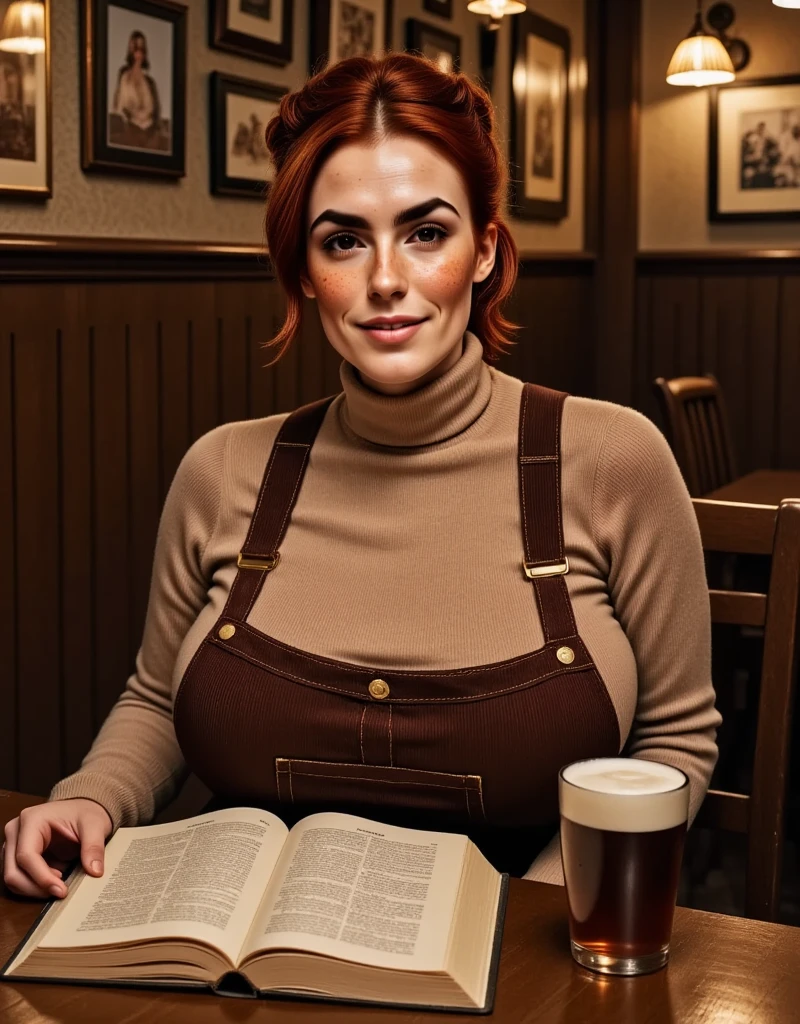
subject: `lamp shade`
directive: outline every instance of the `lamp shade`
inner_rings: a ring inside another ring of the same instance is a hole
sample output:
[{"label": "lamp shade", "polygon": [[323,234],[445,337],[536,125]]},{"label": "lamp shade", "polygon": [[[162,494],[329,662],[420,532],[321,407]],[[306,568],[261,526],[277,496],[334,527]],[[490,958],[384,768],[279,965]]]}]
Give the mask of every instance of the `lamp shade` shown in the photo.
[{"label": "lamp shade", "polygon": [[517,0],[471,0],[467,7],[468,11],[479,15],[483,14],[498,18],[508,15],[523,13],[526,9],[526,4]]},{"label": "lamp shade", "polygon": [[703,86],[727,83],[735,79],[735,71],[731,58],[719,38],[704,34],[693,34],[680,41],[669,64],[666,81],[672,85]]},{"label": "lamp shade", "polygon": [[773,4],[780,7],[800,9],[800,0],[773,0]]},{"label": "lamp shade", "polygon": [[13,0],[7,11],[0,28],[0,50],[30,54],[43,53],[45,49],[45,12],[42,0]]}]

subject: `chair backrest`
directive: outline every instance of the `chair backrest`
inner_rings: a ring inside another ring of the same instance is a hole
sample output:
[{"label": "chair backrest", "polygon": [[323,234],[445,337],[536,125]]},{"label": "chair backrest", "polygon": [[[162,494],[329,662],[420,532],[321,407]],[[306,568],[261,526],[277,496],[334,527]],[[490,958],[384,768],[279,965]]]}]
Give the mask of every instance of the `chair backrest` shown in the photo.
[{"label": "chair backrest", "polygon": [[693,499],[704,550],[772,556],[768,594],[710,590],[712,622],[764,628],[764,639],[751,793],[745,795],[710,789],[696,821],[698,825],[747,834],[746,912],[749,917],[776,921],[779,901],[793,696],[798,666],[798,630],[800,626],[800,499],[785,499],[779,507]]},{"label": "chair backrest", "polygon": [[702,377],[656,378],[652,385],[660,404],[668,439],[692,497],[700,497],[728,483],[737,476],[735,461],[722,391],[716,378],[710,374]]}]

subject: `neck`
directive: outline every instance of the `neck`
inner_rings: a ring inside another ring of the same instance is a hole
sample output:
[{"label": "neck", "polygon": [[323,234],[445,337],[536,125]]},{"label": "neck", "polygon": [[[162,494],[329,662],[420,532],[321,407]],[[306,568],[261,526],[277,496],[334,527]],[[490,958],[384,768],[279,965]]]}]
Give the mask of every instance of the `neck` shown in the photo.
[{"label": "neck", "polygon": [[491,394],[491,376],[483,357],[483,348],[478,338],[468,330],[464,336],[463,350],[455,363],[434,379],[406,394],[394,395],[377,392],[366,385],[353,365],[345,361],[341,364],[340,376],[345,396],[342,411],[345,424],[359,437],[376,444],[397,447],[413,447],[434,444],[451,438],[468,428],[484,412]]}]

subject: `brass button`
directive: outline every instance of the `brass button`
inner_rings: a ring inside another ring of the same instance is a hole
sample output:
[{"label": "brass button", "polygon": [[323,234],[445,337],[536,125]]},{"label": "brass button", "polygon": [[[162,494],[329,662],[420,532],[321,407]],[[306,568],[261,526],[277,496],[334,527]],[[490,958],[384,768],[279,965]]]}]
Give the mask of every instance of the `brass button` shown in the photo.
[{"label": "brass button", "polygon": [[234,636],[236,629],[234,625],[230,624],[225,624],[218,630],[218,636],[223,640],[227,640]]},{"label": "brass button", "polygon": [[383,699],[389,695],[390,691],[389,685],[383,679],[374,679],[369,685],[368,689],[371,696],[376,699]]},{"label": "brass button", "polygon": [[569,646],[562,646],[557,650],[556,655],[559,661],[565,664],[570,664],[574,661],[575,657],[574,651]]}]

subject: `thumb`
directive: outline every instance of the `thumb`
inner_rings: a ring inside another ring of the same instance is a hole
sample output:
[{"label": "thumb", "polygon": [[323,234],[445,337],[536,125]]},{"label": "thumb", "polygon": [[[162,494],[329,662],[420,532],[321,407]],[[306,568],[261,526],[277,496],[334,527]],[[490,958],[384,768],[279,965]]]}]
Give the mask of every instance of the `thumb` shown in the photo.
[{"label": "thumb", "polygon": [[81,861],[82,866],[88,874],[99,877],[103,874],[104,864],[104,837],[102,827],[97,821],[79,822],[77,830],[80,839]]}]

